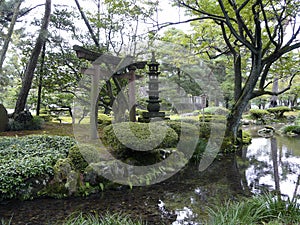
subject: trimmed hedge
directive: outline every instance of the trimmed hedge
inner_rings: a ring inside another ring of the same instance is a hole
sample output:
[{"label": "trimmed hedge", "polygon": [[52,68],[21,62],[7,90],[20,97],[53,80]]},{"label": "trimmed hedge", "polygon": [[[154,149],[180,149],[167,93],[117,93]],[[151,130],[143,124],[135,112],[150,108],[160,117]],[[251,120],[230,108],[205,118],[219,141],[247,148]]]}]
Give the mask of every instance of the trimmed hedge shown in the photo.
[{"label": "trimmed hedge", "polygon": [[98,114],[98,124],[102,126],[106,126],[111,124],[112,122],[112,118],[109,116],[105,114]]},{"label": "trimmed hedge", "polygon": [[[156,148],[169,148],[176,147],[178,136],[176,132],[173,129],[158,122],[154,123],[123,122],[114,124],[108,126],[103,129],[103,134],[102,138],[104,145],[115,151],[121,151],[129,149],[136,150],[148,150]],[[155,126],[152,133],[149,128],[149,123],[151,126]]]},{"label": "trimmed hedge", "polygon": [[267,110],[261,109],[250,109],[250,117],[253,119],[259,120],[263,120],[266,115],[269,115],[269,112]]},{"label": "trimmed hedge", "polygon": [[229,113],[229,110],[223,107],[206,107],[208,108],[204,108],[204,113],[207,114],[223,115],[225,116],[226,115]]},{"label": "trimmed hedge", "polygon": [[284,118],[284,113],[292,110],[289,107],[285,106],[277,106],[279,107],[269,108],[267,110],[268,112],[274,115],[276,119],[280,119]]}]

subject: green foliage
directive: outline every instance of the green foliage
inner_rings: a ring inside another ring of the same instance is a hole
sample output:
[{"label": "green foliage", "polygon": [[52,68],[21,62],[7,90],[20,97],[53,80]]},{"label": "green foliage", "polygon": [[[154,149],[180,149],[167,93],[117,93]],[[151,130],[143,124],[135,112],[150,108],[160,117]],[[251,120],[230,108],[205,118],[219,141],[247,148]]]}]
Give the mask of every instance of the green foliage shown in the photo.
[{"label": "green foliage", "polygon": [[[103,131],[103,135],[102,139],[104,144],[110,148],[116,151],[121,151],[125,150],[129,148],[138,149],[153,149],[152,145],[157,147],[155,148],[169,148],[176,147],[178,137],[176,133],[172,128],[165,126],[161,125],[159,122],[155,123],[155,132],[151,132],[149,128],[149,123],[125,122],[121,122],[123,123],[118,123],[105,127]],[[154,126],[154,123],[151,123],[151,126]],[[158,146],[157,143],[161,143]]]},{"label": "green foliage", "polygon": [[207,114],[203,114],[205,115],[200,114],[199,116],[199,120],[201,121],[208,122],[218,122],[222,123],[223,121],[223,123],[226,122],[226,117],[223,115]]},{"label": "green foliage", "polygon": [[80,150],[77,145],[74,145],[74,146],[70,148],[68,155],[68,159],[69,157],[75,169],[82,172],[88,165],[88,164],[82,155],[80,151]]},{"label": "green foliage", "polygon": [[[196,126],[190,123],[185,122],[181,121],[168,120],[167,122],[166,120],[166,124],[171,128],[177,133],[179,139],[183,136],[192,136],[199,132]],[[195,121],[192,122],[196,123]]]},{"label": "green foliage", "polygon": [[38,116],[46,122],[48,122],[52,121],[53,117],[52,115],[48,114],[41,114]]},{"label": "green foliage", "polygon": [[44,122],[43,118],[36,116],[35,116],[31,119],[33,120],[21,122],[11,119],[9,120],[8,129],[8,130],[12,131],[29,130],[37,130],[42,129],[42,126]]},{"label": "green foliage", "polygon": [[105,114],[98,114],[98,124],[102,126],[106,126],[111,124],[112,122],[112,118],[109,116]]},{"label": "green foliage", "polygon": [[229,112],[229,110],[223,107],[208,107],[204,108],[204,113],[207,114],[212,115],[210,114],[224,115],[224,116],[228,114]]},{"label": "green foliage", "polygon": [[241,224],[264,224],[272,222],[287,224],[299,224],[300,220],[300,210],[299,206],[296,201],[296,199],[284,201],[273,196],[269,194],[265,194],[261,196],[255,196],[251,198],[236,202],[228,202],[224,205],[214,209],[209,209],[210,218],[207,224],[211,224],[215,225],[220,224],[224,225]]},{"label": "green foliage", "polygon": [[68,155],[68,158],[70,158],[73,165],[76,170],[80,172],[83,172],[88,165],[93,162],[94,163],[98,162],[99,160],[103,158],[105,154],[101,154],[101,148],[96,147],[90,144],[77,144],[70,148]]},{"label": "green foliage", "polygon": [[286,125],[288,126],[283,126],[285,127],[281,128],[281,132],[285,134],[296,134],[300,135],[300,125]]},{"label": "green foliage", "polygon": [[289,107],[285,106],[278,106],[280,107],[269,108],[266,110],[270,113],[276,116],[274,117],[277,119],[282,119],[284,115],[285,112],[291,111],[291,109]]},{"label": "green foliage", "polygon": [[264,119],[265,116],[270,114],[269,113],[267,110],[261,109],[250,109],[250,117],[253,119],[260,120]]},{"label": "green foliage", "polygon": [[[65,158],[70,147],[74,145],[75,141],[71,137],[49,136],[27,136],[22,138],[10,137],[0,137],[0,193],[1,199],[4,199],[18,197],[30,196],[31,187],[36,180],[37,177],[42,177],[46,175],[53,176],[53,169],[52,167],[59,158]],[[49,182],[48,180],[44,180],[43,183]]]},{"label": "green foliage", "polygon": [[244,131],[243,129],[242,134],[242,143],[245,144],[250,144],[252,139],[251,137],[251,133],[247,131]]},{"label": "green foliage", "polygon": [[107,213],[103,215],[100,216],[96,214],[97,215],[89,214],[85,214],[81,213],[75,213],[68,217],[62,224],[65,225],[80,225],[84,224],[93,225],[141,225],[146,224],[141,221],[134,221],[126,215],[120,214],[113,214]]}]

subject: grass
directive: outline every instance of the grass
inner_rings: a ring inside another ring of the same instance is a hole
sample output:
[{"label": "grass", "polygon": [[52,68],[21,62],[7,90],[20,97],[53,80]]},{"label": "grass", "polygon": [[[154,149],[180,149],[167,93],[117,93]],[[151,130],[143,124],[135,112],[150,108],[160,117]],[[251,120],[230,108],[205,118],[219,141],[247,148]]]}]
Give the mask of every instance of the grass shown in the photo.
[{"label": "grass", "polygon": [[111,214],[107,213],[103,216],[95,215],[91,214],[85,214],[81,212],[79,213],[75,213],[73,214],[69,217],[61,224],[66,225],[115,225],[143,225],[147,224],[140,221],[133,221],[128,215],[116,214]]},{"label": "grass", "polygon": [[291,200],[284,201],[279,198],[275,197],[270,194],[265,194],[263,195],[257,196],[237,202],[228,202],[223,206],[219,208],[210,208],[209,211],[210,218],[207,224],[212,225],[222,224],[223,225],[228,225],[237,224],[244,225],[275,224],[300,224],[300,206],[296,203],[296,198]]},{"label": "grass", "polygon": [[50,135],[69,136],[74,136],[73,133],[73,129],[72,124],[61,124],[54,122],[48,122],[44,124],[42,129],[40,130],[30,130],[16,131],[0,132],[0,136],[24,136],[33,134],[40,135],[44,134],[46,135]]}]

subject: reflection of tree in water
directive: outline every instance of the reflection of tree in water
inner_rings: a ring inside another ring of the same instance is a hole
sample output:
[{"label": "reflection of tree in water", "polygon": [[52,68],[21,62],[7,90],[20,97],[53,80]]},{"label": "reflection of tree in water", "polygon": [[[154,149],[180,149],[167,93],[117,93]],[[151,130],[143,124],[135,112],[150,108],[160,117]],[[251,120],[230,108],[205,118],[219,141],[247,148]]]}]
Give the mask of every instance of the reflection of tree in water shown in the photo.
[{"label": "reflection of tree in water", "polygon": [[292,146],[290,145],[286,148],[285,141],[281,136],[278,141],[277,137],[272,137],[274,138],[268,139],[258,138],[253,140],[253,144],[244,150],[243,159],[249,162],[249,164],[245,170],[245,175],[249,186],[252,192],[259,192],[269,190],[274,190],[280,193],[281,192],[286,195],[293,196],[294,192],[297,194],[297,190],[294,191],[293,185],[297,189],[297,180],[300,174],[300,158],[293,155],[293,149],[289,148]]}]

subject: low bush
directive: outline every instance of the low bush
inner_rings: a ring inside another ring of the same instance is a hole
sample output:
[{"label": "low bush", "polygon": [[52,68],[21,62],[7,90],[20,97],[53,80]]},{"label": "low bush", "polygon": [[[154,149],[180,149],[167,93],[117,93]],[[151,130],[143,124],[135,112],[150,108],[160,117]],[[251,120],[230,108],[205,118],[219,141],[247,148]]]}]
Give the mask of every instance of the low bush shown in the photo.
[{"label": "low bush", "polygon": [[286,125],[288,126],[284,126],[281,130],[282,133],[285,134],[290,134],[294,133],[292,134],[298,134],[299,136],[300,132],[300,125]]},{"label": "low bush", "polygon": [[284,113],[292,110],[289,107],[285,106],[277,106],[279,107],[268,108],[267,111],[275,116],[275,119],[280,119],[284,118]]},{"label": "low bush", "polygon": [[[163,125],[158,122],[154,123],[147,123],[127,122],[123,122],[110,125],[104,128],[103,133],[102,139],[104,144],[115,151],[121,151],[129,149],[136,150],[150,150],[156,148],[171,148],[176,146],[178,140],[178,136],[175,131],[171,128],[167,126]],[[152,132],[151,129],[155,129]]]},{"label": "low bush", "polygon": [[224,115],[224,116],[228,114],[229,112],[229,110],[223,107],[206,107],[208,108],[204,108],[204,114],[211,114],[220,115]]},{"label": "low bush", "polygon": [[269,113],[267,110],[261,109],[250,109],[250,116],[252,119],[259,120],[264,120],[264,117],[270,114]]},{"label": "low bush", "polygon": [[44,122],[43,118],[36,116],[34,116],[31,120],[27,121],[25,121],[21,122],[16,120],[10,119],[9,122],[8,126],[8,130],[12,131],[29,130],[37,130],[42,129],[42,126]]},{"label": "low bush", "polygon": [[98,124],[102,126],[106,126],[111,124],[112,122],[112,118],[109,116],[105,114],[98,114]]},{"label": "low bush", "polygon": [[[69,137],[53,136],[46,136],[32,135],[34,136],[18,137],[0,137],[0,199],[7,199],[16,197],[23,198],[30,198],[32,194],[34,184],[37,182],[41,182],[46,185],[48,181],[49,177],[53,175],[53,166],[59,158],[65,158],[67,155],[68,149],[75,144],[75,140]],[[41,176],[45,180],[40,180]]]},{"label": "low bush", "polygon": [[70,158],[73,165],[76,170],[80,172],[83,172],[87,166],[91,163],[96,163],[105,157],[105,151],[101,152],[101,148],[99,147],[94,146],[90,144],[77,144],[70,148],[68,155],[68,158]]},{"label": "low bush", "polygon": [[225,123],[226,121],[226,116],[222,115],[208,114],[201,115],[200,113],[199,118],[200,121],[209,122],[214,122]]}]

